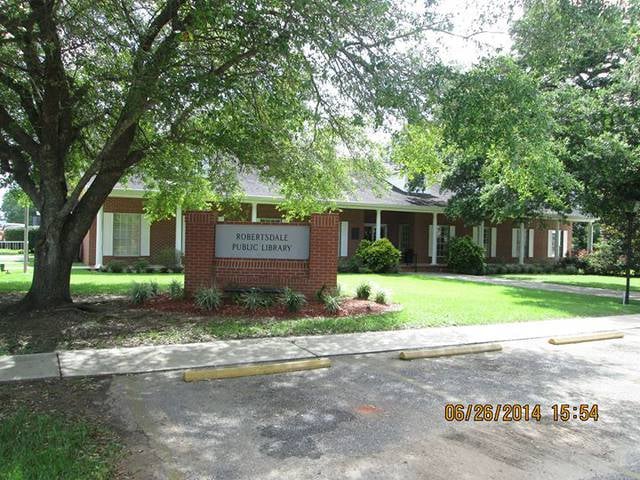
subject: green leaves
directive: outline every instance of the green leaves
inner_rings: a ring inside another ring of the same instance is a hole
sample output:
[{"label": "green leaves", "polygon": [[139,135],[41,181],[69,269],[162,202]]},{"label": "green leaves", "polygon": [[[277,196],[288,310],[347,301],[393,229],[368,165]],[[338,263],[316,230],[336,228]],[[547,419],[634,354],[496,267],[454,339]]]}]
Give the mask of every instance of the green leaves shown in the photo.
[{"label": "green leaves", "polygon": [[535,81],[509,57],[499,57],[483,62],[454,81],[444,96],[440,116],[444,140],[452,151],[442,186],[454,193],[449,212],[470,222],[477,222],[487,218],[497,221],[508,219],[524,219],[538,216],[545,210],[563,211],[567,209],[567,199],[574,186],[557,157],[558,146],[554,142],[551,135],[553,123],[550,110]]}]

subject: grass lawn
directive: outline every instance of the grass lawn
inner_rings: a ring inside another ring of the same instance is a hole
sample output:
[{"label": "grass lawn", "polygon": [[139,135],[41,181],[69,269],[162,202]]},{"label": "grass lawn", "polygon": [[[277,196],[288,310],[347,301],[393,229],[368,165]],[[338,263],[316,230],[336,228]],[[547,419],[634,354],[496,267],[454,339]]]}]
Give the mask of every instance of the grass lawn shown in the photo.
[{"label": "grass lawn", "polygon": [[393,302],[402,304],[403,311],[383,315],[343,318],[304,319],[273,322],[253,321],[238,321],[212,322],[208,330],[215,336],[226,338],[231,337],[297,335],[331,333],[340,333],[424,327],[501,323],[587,316],[600,316],[640,312],[640,303],[634,302],[625,308],[617,299],[551,292],[545,291],[451,280],[417,274],[376,275],[372,274],[340,274],[338,279],[346,294],[353,295],[358,284],[367,281],[391,292]]},{"label": "grass lawn", "polygon": [[[71,278],[71,295],[127,294],[133,282],[143,282],[156,281],[161,287],[166,286],[173,280],[183,280],[183,274],[159,274],[155,273],[149,274],[144,273],[138,274],[123,273],[121,274],[96,272],[85,269],[74,269]],[[25,273],[14,271],[8,274],[0,274],[0,293],[23,292],[28,291],[31,281],[32,272]]]},{"label": "grass lawn", "polygon": [[[209,341],[219,338],[234,338],[356,332],[438,326],[485,324],[576,317],[640,313],[640,301],[624,307],[617,298],[596,297],[455,280],[419,274],[391,274],[387,275],[341,274],[338,278],[345,294],[353,296],[358,285],[365,281],[391,292],[392,302],[402,304],[403,311],[356,317],[329,317],[289,319],[259,318],[248,315],[234,318],[206,315],[162,312],[132,307],[127,300],[98,301],[91,310],[40,312],[28,317],[4,318],[0,314],[0,354],[31,353],[64,349],[181,343]],[[72,293],[76,295],[126,294],[133,282],[156,281],[162,288],[175,279],[182,280],[183,274],[117,274],[75,270],[72,276]],[[12,273],[0,276],[0,293],[23,292],[29,288],[30,274]]]},{"label": "grass lawn", "polygon": [[[495,277],[520,280],[554,284],[579,286],[600,288],[623,291],[625,288],[626,280],[624,277],[591,275],[575,275],[553,274],[506,274],[502,275],[494,275]],[[640,278],[631,278],[631,291],[640,292]]]},{"label": "grass lawn", "polygon": [[66,419],[62,416],[30,412],[25,409],[21,409],[5,418],[0,418],[0,478],[10,480],[71,478],[76,479],[111,479],[112,459],[117,448],[111,441],[105,442],[101,431],[81,420]]}]

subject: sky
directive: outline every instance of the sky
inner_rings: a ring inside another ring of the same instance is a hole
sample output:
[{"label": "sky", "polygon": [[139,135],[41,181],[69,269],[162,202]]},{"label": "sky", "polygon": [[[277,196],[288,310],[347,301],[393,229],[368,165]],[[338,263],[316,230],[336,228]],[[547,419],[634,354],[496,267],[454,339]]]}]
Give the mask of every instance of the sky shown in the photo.
[{"label": "sky", "polygon": [[[508,34],[509,20],[508,10],[500,0],[441,0],[438,10],[442,13],[450,16],[452,24],[452,35],[430,33],[432,42],[437,45],[441,57],[449,62],[462,68],[468,68],[484,56],[491,55],[500,51],[507,52],[512,45]],[[410,9],[419,11],[424,1],[408,2]],[[0,204],[7,188],[0,187]],[[481,26],[477,23],[483,18],[491,18]],[[473,33],[477,33],[469,39],[462,38]],[[520,15],[517,10],[513,15],[514,19]]]}]

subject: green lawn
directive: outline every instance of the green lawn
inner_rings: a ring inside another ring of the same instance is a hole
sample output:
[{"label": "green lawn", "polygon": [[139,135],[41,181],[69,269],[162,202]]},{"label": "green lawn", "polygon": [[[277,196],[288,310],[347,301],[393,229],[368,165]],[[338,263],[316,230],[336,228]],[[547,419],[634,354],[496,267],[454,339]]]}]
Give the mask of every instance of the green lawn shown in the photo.
[{"label": "green lawn", "polygon": [[[625,277],[590,275],[575,275],[553,274],[505,274],[503,275],[495,275],[495,277],[537,282],[554,284],[592,287],[624,291],[626,281]],[[631,291],[640,292],[640,278],[631,278]]]},{"label": "green lawn", "polygon": [[107,433],[81,420],[66,419],[60,415],[53,415],[30,412],[24,408],[6,417],[0,417],[0,479],[7,480],[48,479],[93,479],[98,480],[111,478],[112,468],[118,447]]},{"label": "green lawn", "polygon": [[384,315],[344,318],[305,319],[274,322],[238,321],[213,322],[208,328],[211,333],[222,338],[258,336],[303,335],[307,334],[338,333],[438,326],[484,324],[589,316],[611,315],[640,312],[640,303],[635,302],[625,307],[616,299],[569,294],[451,280],[417,274],[373,275],[351,274],[341,274],[338,279],[346,294],[353,295],[358,284],[364,281],[368,281],[392,293],[392,301],[403,305],[403,311]]},{"label": "green lawn", "polygon": [[[574,317],[640,313],[640,301],[624,307],[616,298],[591,297],[580,295],[462,281],[417,274],[392,274],[386,275],[340,274],[339,280],[345,294],[352,296],[358,284],[365,280],[392,293],[392,302],[402,304],[403,310],[399,312],[350,318],[307,318],[288,320],[245,318],[234,319],[210,317],[189,326],[193,331],[183,338],[182,333],[187,329],[176,321],[176,325],[145,328],[139,343],[169,343],[187,341],[195,334],[194,340],[210,337],[227,338],[338,333],[438,326],[484,324]],[[72,276],[72,293],[81,295],[96,294],[125,294],[133,282],[157,281],[163,287],[175,279],[183,280],[182,274],[119,274],[91,272],[87,270],[75,270]],[[27,291],[30,279],[29,274],[12,273],[0,276],[0,292]],[[131,339],[122,338],[123,345]]]},{"label": "green lawn", "polygon": [[[96,272],[85,269],[74,269],[71,278],[71,291],[73,295],[119,294],[126,294],[133,282],[144,282],[155,281],[161,286],[166,286],[173,280],[183,280],[183,274],[154,274],[136,274],[124,273],[120,274]],[[29,289],[32,273],[13,272],[6,274],[0,273],[0,293],[19,292],[25,292]]]}]

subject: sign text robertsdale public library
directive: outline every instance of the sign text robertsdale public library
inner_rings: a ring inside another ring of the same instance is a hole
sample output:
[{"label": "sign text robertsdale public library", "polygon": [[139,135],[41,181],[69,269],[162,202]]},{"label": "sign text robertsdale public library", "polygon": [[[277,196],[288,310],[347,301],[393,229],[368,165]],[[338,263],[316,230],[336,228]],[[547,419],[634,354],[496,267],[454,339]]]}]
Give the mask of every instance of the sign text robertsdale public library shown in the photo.
[{"label": "sign text robertsdale public library", "polygon": [[227,224],[221,223],[216,225],[215,240],[215,256],[221,258],[285,259],[304,260],[309,259],[309,227],[305,225],[273,224]]}]

